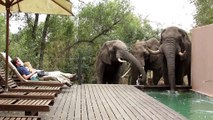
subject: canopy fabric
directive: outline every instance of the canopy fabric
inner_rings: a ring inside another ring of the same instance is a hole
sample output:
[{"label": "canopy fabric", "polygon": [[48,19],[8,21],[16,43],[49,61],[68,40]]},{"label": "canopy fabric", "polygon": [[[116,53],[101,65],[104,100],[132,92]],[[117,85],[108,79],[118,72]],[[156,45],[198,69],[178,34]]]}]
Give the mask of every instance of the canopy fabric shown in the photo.
[{"label": "canopy fabric", "polygon": [[[71,2],[70,2],[66,0],[13,0],[15,1],[11,0],[9,1],[13,1],[10,6],[10,11],[11,13],[16,12],[34,13],[45,14],[50,14],[67,15],[72,15],[71,9],[72,5]],[[5,0],[0,0],[0,11],[1,13],[5,13],[6,12],[5,5]]]}]

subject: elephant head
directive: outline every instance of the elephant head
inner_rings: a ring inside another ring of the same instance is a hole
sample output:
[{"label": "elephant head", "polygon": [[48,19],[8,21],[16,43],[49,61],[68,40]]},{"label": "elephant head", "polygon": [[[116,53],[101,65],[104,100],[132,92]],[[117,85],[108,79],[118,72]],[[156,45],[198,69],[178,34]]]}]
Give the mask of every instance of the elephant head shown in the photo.
[{"label": "elephant head", "polygon": [[[152,70],[153,72],[153,83],[156,85],[162,76],[162,70],[161,64],[160,55],[154,55],[150,54],[148,50],[145,48],[148,47],[150,49],[154,50],[158,50],[159,46],[160,46],[160,42],[155,38],[151,38],[151,39],[145,41],[141,41],[137,40],[135,44],[132,47],[132,54],[139,60],[140,64],[144,67],[146,73],[148,70]],[[139,71],[133,64],[131,67],[131,75],[132,79],[131,84],[135,84],[135,80],[136,80],[139,73]]]},{"label": "elephant head", "polygon": [[[120,71],[121,73],[121,67],[122,63],[127,61],[131,63],[136,65],[140,71],[143,77],[144,76],[144,72],[143,68],[139,62],[128,50],[128,48],[125,43],[120,40],[112,40],[104,43],[97,57],[96,64],[96,71],[97,83],[112,83],[116,84],[119,83],[119,80],[121,76]],[[146,78],[142,77],[142,81],[145,80],[145,79]]]},{"label": "elephant head", "polygon": [[191,52],[191,42],[186,32],[183,30],[179,28],[175,27],[169,27],[165,29],[164,29],[161,34],[161,39],[160,44],[161,44],[158,51],[150,51],[153,53],[163,53],[163,75],[165,83],[166,84],[170,84],[170,87],[171,91],[175,91],[175,84],[179,84],[182,85],[183,83],[183,79],[184,75],[188,75],[188,80],[190,85],[190,72]]}]

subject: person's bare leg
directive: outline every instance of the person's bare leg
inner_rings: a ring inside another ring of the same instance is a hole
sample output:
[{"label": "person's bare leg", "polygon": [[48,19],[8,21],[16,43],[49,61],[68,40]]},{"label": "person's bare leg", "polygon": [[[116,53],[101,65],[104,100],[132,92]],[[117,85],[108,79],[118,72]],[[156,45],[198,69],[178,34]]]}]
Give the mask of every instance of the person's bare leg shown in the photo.
[{"label": "person's bare leg", "polygon": [[76,76],[76,74],[66,73],[61,72],[61,74],[65,77],[69,78],[70,79],[74,79]]}]

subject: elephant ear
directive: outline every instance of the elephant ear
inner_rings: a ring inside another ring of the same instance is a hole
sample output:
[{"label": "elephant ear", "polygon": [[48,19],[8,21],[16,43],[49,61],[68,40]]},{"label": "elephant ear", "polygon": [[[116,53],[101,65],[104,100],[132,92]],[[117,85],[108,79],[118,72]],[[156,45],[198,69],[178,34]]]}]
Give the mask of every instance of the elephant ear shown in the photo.
[{"label": "elephant ear", "polygon": [[107,64],[111,64],[111,58],[110,51],[108,45],[109,47],[109,43],[106,42],[106,44],[105,42],[101,49],[100,55],[100,59],[105,63]]},{"label": "elephant ear", "polygon": [[161,32],[160,39],[160,44],[162,44],[163,40],[163,35],[162,37],[163,33],[167,30],[165,29]]},{"label": "elephant ear", "polygon": [[150,48],[153,46],[156,46],[154,47],[155,49],[153,50],[157,50],[157,49],[160,45],[159,41],[155,38],[150,38],[150,39],[146,41],[146,45]]},{"label": "elephant ear", "polygon": [[[159,43],[159,42],[156,38],[152,38],[146,41],[146,45],[151,49],[154,50],[158,50],[160,46]],[[159,56],[159,54],[155,55],[153,55],[151,54],[149,58],[149,62],[151,63],[158,60]]]},{"label": "elephant ear", "polygon": [[184,30],[180,29],[178,29],[178,30],[181,35],[181,39],[180,43],[181,51],[184,52],[182,51],[186,50],[188,44],[191,44],[188,42],[190,42],[189,38],[187,34]]}]

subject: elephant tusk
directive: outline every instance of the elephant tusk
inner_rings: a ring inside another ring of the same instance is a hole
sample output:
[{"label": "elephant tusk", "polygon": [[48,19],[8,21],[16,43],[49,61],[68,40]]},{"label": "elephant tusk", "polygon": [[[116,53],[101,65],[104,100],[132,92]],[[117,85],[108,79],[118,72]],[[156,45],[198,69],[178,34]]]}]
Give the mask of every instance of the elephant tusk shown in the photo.
[{"label": "elephant tusk", "polygon": [[143,75],[141,74],[140,73],[139,78],[142,78]]},{"label": "elephant tusk", "polygon": [[157,55],[156,54],[162,53],[159,51],[161,50],[152,50],[148,48],[146,48],[149,52],[149,53]]},{"label": "elephant tusk", "polygon": [[182,52],[177,53],[180,55],[178,56],[184,56],[186,52],[185,50],[182,54]]},{"label": "elephant tusk", "polygon": [[122,63],[127,62],[125,60],[121,60],[121,58],[118,58],[118,61]]},{"label": "elephant tusk", "polygon": [[131,69],[130,67],[121,77],[122,78],[123,78],[128,74]]}]

